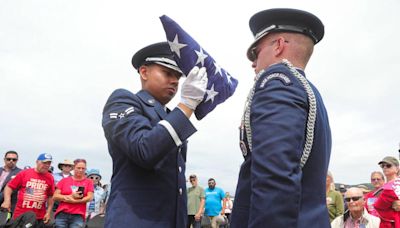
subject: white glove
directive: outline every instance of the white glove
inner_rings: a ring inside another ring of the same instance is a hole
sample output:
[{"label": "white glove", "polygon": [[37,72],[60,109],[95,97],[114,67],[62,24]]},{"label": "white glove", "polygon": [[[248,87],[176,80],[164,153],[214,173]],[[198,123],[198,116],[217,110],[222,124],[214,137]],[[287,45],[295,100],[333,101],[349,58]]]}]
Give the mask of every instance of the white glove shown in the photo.
[{"label": "white glove", "polygon": [[195,110],[198,104],[200,104],[203,99],[205,94],[208,81],[206,69],[207,68],[203,67],[199,69],[199,67],[195,66],[189,73],[186,78],[186,79],[182,85],[181,92],[181,103],[185,104],[186,106],[192,110]]}]

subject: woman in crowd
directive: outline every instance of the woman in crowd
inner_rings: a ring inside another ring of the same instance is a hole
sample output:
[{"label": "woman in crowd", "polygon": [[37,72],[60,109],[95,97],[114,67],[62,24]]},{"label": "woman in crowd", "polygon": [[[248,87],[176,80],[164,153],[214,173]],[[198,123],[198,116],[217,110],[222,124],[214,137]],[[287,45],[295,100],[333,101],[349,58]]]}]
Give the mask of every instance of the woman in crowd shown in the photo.
[{"label": "woman in crowd", "polygon": [[57,228],[68,228],[83,227],[84,225],[86,210],[86,203],[91,201],[93,197],[93,192],[94,190],[92,181],[86,177],[85,173],[86,169],[86,160],[82,159],[76,159],[74,162],[74,175],[70,177],[64,178],[57,184],[53,199],[60,202],[57,210],[55,213],[55,222]]},{"label": "woman in crowd", "polygon": [[94,190],[94,196],[92,200],[87,204],[87,211],[88,219],[90,219],[99,214],[104,214],[105,210],[105,203],[106,193],[102,186],[100,181],[102,177],[98,169],[92,169],[87,171],[87,177],[93,182]]},{"label": "woman in crowd", "polygon": [[72,176],[72,174],[71,172],[73,168],[73,162],[67,159],[63,160],[65,161],[59,163],[57,167],[62,172],[53,173],[54,180],[56,185],[57,185],[60,180],[64,178]]},{"label": "woman in crowd", "polygon": [[382,169],[383,172],[386,178],[386,180],[388,184],[393,183],[394,180],[398,177],[399,171],[399,162],[397,158],[390,156],[388,156],[378,163]]},{"label": "woman in crowd", "polygon": [[335,188],[332,174],[329,170],[326,179],[326,201],[328,209],[330,220],[331,223],[337,216],[343,215],[344,211],[344,203],[343,198],[340,192],[336,191],[335,192]]},{"label": "woman in crowd", "polygon": [[371,173],[371,183],[374,187],[374,189],[368,193],[364,195],[365,204],[365,208],[366,208],[369,214],[379,217],[373,205],[377,199],[381,190],[382,187],[385,183],[385,178],[382,172],[376,171],[375,171]]},{"label": "woman in crowd", "polygon": [[376,201],[373,205],[377,213],[381,220],[380,228],[385,228],[400,227],[400,212],[395,210],[393,207],[394,201],[399,201],[400,195],[400,178],[398,177],[399,167],[399,161],[394,157],[388,156],[378,163],[382,167],[383,172],[387,179],[387,183],[382,186],[382,190],[379,195],[378,199]]},{"label": "woman in crowd", "polygon": [[233,202],[229,193],[230,192],[226,192],[225,195],[226,202],[225,213],[226,218],[227,216],[228,222],[229,223],[230,221],[230,217],[232,210],[233,206]]}]

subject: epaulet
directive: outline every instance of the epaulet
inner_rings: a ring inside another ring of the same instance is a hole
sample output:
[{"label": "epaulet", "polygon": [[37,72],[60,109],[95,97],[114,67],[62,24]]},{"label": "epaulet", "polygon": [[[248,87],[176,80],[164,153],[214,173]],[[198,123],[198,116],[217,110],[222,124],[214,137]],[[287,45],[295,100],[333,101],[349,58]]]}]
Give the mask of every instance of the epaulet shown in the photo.
[{"label": "epaulet", "polygon": [[264,78],[261,82],[259,88],[264,88],[265,84],[269,81],[277,79],[281,81],[283,84],[287,86],[291,84],[292,83],[288,76],[282,73],[272,73]]}]

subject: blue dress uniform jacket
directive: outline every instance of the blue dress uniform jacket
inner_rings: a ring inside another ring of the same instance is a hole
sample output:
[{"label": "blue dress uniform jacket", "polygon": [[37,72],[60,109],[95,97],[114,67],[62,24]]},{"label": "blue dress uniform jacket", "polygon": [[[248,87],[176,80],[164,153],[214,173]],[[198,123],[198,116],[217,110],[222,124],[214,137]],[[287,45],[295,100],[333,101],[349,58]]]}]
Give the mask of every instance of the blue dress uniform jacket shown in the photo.
[{"label": "blue dress uniform jacket", "polygon": [[[309,105],[306,91],[300,82],[284,64],[276,64],[266,69],[255,85],[255,91],[250,108],[251,118],[252,151],[244,154],[245,160],[241,166],[232,214],[231,228],[255,227],[260,228],[321,228],[330,227],[326,202],[326,178],[330,155],[331,145],[331,136],[327,113],[320,95],[315,87],[309,83],[316,97],[317,109],[313,143],[311,153],[304,167],[300,168],[300,159],[302,155],[305,142],[305,136]],[[304,71],[299,71],[304,77]]]},{"label": "blue dress uniform jacket", "polygon": [[111,183],[111,192],[107,206],[107,210],[105,226],[109,228],[134,227],[145,228],[149,227],[156,228],[170,228],[185,227],[187,218],[187,199],[185,175],[186,147],[186,139],[196,131],[192,124],[182,111],[177,108],[167,114],[162,105],[147,92],[142,90],[135,94],[123,89],[118,89],[111,94],[104,108],[102,124],[108,144],[108,149],[113,161],[113,171]]}]

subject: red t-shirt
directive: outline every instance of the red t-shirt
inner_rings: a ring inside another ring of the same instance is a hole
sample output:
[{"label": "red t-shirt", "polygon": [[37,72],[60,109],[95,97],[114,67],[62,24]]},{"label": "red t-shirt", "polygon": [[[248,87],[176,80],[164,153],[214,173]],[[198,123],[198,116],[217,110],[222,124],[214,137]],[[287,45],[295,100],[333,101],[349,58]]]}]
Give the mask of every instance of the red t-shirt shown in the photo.
[{"label": "red t-shirt", "polygon": [[374,204],[374,207],[379,215],[379,216],[381,220],[379,228],[389,228],[396,227],[396,228],[400,227],[400,212],[396,211],[392,208],[392,205],[394,201],[399,200],[399,196],[396,194],[400,179],[396,178],[394,181],[386,183],[382,188],[383,188],[383,190]]},{"label": "red t-shirt", "polygon": [[[82,180],[74,180],[73,177],[67,177],[58,182],[57,187],[57,189],[60,189],[60,193],[63,195],[70,195],[74,192],[77,192],[78,188],[79,187],[83,186],[84,188],[84,194],[83,192],[84,197],[87,196],[88,192],[94,192],[94,188],[93,183],[90,179],[86,178]],[[61,201],[59,205],[55,214],[55,216],[60,212],[62,212],[72,214],[77,214],[82,215],[84,221],[85,221],[86,207],[86,203],[84,203],[74,204]]]},{"label": "red t-shirt", "polygon": [[379,193],[378,195],[374,195],[375,193],[376,192],[380,190],[381,189],[377,189],[377,190],[372,191],[364,195],[365,207],[367,209],[368,213],[377,217],[379,217],[378,212],[377,214],[376,210],[373,205],[375,203],[379,196]]},{"label": "red t-shirt", "polygon": [[13,217],[14,219],[25,212],[32,211],[36,214],[37,219],[42,220],[46,212],[46,204],[48,197],[53,195],[54,191],[54,179],[52,175],[48,172],[44,173],[39,173],[33,168],[27,169],[20,172],[8,183],[9,187],[14,190],[18,189],[18,198],[14,212]]}]

